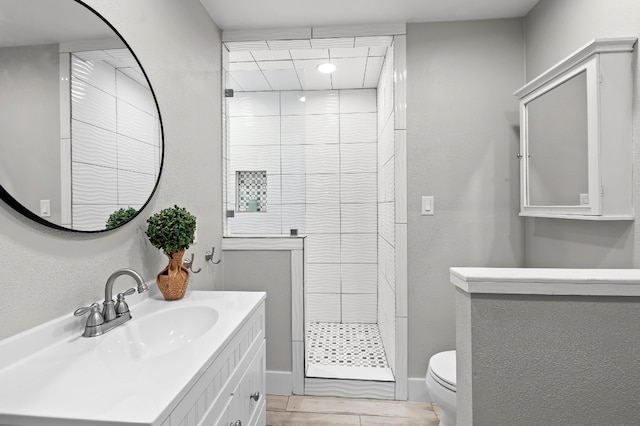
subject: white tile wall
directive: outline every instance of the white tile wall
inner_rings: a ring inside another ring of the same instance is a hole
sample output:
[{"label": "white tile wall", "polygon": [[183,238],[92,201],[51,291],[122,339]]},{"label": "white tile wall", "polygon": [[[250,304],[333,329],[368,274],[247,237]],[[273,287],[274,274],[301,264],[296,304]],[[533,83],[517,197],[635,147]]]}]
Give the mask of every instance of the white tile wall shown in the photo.
[{"label": "white tile wall", "polygon": [[351,113],[341,115],[340,128],[340,137],[342,143],[368,143],[377,141],[376,126],[376,113]]},{"label": "white tile wall", "polygon": [[304,144],[338,144],[340,141],[340,114],[317,114],[315,115],[308,115],[304,116]]},{"label": "white tile wall", "polygon": [[157,147],[119,134],[117,138],[118,145],[117,154],[118,161],[117,166],[119,169],[133,171],[153,176],[156,172],[156,166],[157,162],[147,161],[140,161],[141,158],[154,158],[157,151]]},{"label": "white tile wall", "polygon": [[73,161],[115,168],[117,167],[117,142],[116,133],[75,120],[72,122],[73,142]]},{"label": "white tile wall", "polygon": [[[304,174],[299,174],[295,175],[281,175],[281,192],[282,190],[281,200],[282,204],[306,204],[306,192],[305,188],[306,184],[306,178]],[[283,154],[283,164],[286,160]]]},{"label": "white tile wall", "polygon": [[301,91],[284,91],[280,93],[280,107],[282,116],[295,115],[305,115],[305,105],[306,99],[305,92]]},{"label": "white tile wall", "polygon": [[313,175],[313,178],[306,178],[306,191],[307,203],[319,203],[323,204],[338,203],[340,202],[340,177],[337,173],[330,175]]},{"label": "white tile wall", "polygon": [[280,146],[276,145],[260,146],[241,146],[230,145],[229,160],[231,171],[239,171],[266,170],[268,177],[273,174],[280,174]]},{"label": "white tile wall", "polygon": [[311,234],[324,233],[339,234],[341,229],[341,225],[340,204],[306,204],[306,233]]},{"label": "white tile wall", "polygon": [[341,322],[341,299],[340,294],[320,294],[312,293],[306,295],[305,314],[307,322]]},{"label": "white tile wall", "polygon": [[234,142],[234,146],[245,145],[280,145],[280,116],[250,116],[248,117],[229,117],[228,121],[229,125],[229,134]]},{"label": "white tile wall", "polygon": [[340,190],[340,195],[343,202],[350,203],[375,203],[377,199],[377,173],[357,173],[355,174],[345,174],[341,175]]},{"label": "white tile wall", "polygon": [[375,264],[377,261],[377,241],[376,234],[341,234],[341,263],[366,263]]},{"label": "white tile wall", "polygon": [[307,233],[306,226],[306,206],[303,202],[302,204],[289,204],[281,206],[282,216],[282,226],[281,232],[284,234],[288,234],[293,229],[298,229],[298,235],[303,235]]},{"label": "white tile wall", "polygon": [[[229,123],[230,141],[227,180],[227,206],[232,209],[235,201],[235,170],[268,170],[268,214],[245,213],[227,219],[227,230],[233,233],[288,233],[292,227],[307,235],[306,258],[307,320],[375,322],[377,309],[377,238],[378,226],[377,181],[378,167],[376,89],[354,90],[298,91],[239,93],[228,100],[230,114]],[[282,193],[272,186],[275,175],[279,177]],[[367,295],[359,299],[349,296],[343,299],[342,294]],[[314,306],[329,300],[336,306]],[[352,313],[344,310],[344,305],[357,307]]]},{"label": "white tile wall", "polygon": [[340,144],[340,173],[377,173],[377,143],[358,143],[356,144]]},{"label": "white tile wall", "polygon": [[319,174],[338,174],[340,171],[340,146],[337,144],[326,144],[322,145],[305,145],[306,169],[306,175]]},{"label": "white tile wall", "polygon": [[327,91],[309,91],[305,93],[305,114],[308,115],[318,114],[322,115],[331,114],[336,114],[340,113],[340,95],[338,91],[334,90],[329,90]]},{"label": "white tile wall", "polygon": [[109,168],[82,163],[72,162],[72,177],[73,199],[74,205],[81,204],[118,204],[118,196],[117,185],[112,184],[117,182],[117,169]]},{"label": "white tile wall", "polygon": [[116,84],[118,96],[121,100],[135,106],[141,110],[157,118],[158,112],[153,97],[150,90],[120,71],[116,71]]},{"label": "white tile wall", "polygon": [[156,179],[155,176],[139,173],[131,172],[124,170],[117,170],[118,188],[118,203],[122,205],[133,206],[140,203],[140,200],[145,203],[154,187]]},{"label": "white tile wall", "polygon": [[112,96],[116,96],[116,73],[114,73],[114,68],[102,61],[85,61],[72,54],[71,59],[71,65],[74,72],[74,77],[81,80],[94,87],[103,91]]},{"label": "white tile wall", "polygon": [[342,293],[368,293],[373,294],[377,293],[377,264],[346,264],[344,263],[340,265],[340,274],[342,282]]},{"label": "white tile wall", "polygon": [[378,149],[377,153],[378,179],[377,191],[378,211],[378,240],[377,267],[378,265],[377,284],[378,300],[377,321],[390,366],[395,372],[396,358],[396,334],[395,330],[396,318],[395,271],[395,225],[396,221],[395,212],[395,148],[396,144],[394,126],[394,72],[393,49],[388,49],[378,85],[377,110]]},{"label": "white tile wall", "polygon": [[321,263],[340,263],[340,234],[308,234],[306,240],[306,247],[307,262],[308,264]]},{"label": "white tile wall", "polygon": [[367,203],[365,204],[341,204],[341,212],[340,216],[341,220],[341,232],[347,234],[360,233],[371,234],[376,234],[378,226],[377,221],[377,209],[378,207],[376,203]]},{"label": "white tile wall", "polygon": [[283,175],[305,175],[307,165],[306,161],[306,146],[298,144],[299,145],[282,145],[280,149],[281,155],[281,170]]},{"label": "white tile wall", "polygon": [[377,323],[377,294],[346,294],[342,293],[342,321],[345,322],[373,323]]},{"label": "white tile wall", "polygon": [[307,293],[332,293],[339,294],[341,291],[341,264],[308,264],[306,268],[306,289]]},{"label": "white tile wall", "polygon": [[[100,60],[81,60],[72,55],[71,80],[72,91],[71,142],[71,181],[72,225],[74,229],[86,230],[103,228],[107,218],[115,209],[129,206],[137,208],[144,204],[153,190],[160,166],[160,137],[157,110],[149,89]],[[105,57],[103,51],[99,56]]]},{"label": "white tile wall", "polygon": [[340,91],[340,113],[344,114],[351,113],[376,113],[377,109],[376,100],[376,95],[377,91],[374,89],[363,89],[359,90],[344,90]]},{"label": "white tile wall", "polygon": [[228,114],[230,117],[239,116],[278,116],[280,113],[279,96],[278,92],[235,92],[233,98],[227,98],[228,102]]},{"label": "white tile wall", "polygon": [[114,132],[116,131],[116,97],[96,88],[82,80],[76,79],[72,79],[72,107],[73,119],[87,123],[91,123],[103,129]]}]

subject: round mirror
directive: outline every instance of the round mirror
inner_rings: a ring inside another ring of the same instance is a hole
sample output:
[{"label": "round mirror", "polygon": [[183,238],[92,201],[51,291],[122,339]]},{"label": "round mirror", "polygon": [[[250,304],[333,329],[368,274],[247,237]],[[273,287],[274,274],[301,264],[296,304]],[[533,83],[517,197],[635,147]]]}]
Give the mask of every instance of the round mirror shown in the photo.
[{"label": "round mirror", "polygon": [[160,115],[153,91],[140,64],[126,43],[104,19],[83,3],[73,0],[0,0],[0,195],[5,202],[32,219],[55,228],[86,232],[97,232],[118,227],[132,218],[147,204],[155,189],[161,172],[163,153],[163,135]]}]

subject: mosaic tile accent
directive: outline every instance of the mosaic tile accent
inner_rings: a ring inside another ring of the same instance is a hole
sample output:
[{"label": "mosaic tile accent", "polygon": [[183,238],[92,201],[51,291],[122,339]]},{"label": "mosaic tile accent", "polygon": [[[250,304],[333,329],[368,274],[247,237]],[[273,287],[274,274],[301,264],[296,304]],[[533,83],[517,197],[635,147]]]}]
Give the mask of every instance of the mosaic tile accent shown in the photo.
[{"label": "mosaic tile accent", "polygon": [[267,172],[263,170],[261,171],[236,171],[236,178],[237,190],[236,197],[236,211],[241,212],[267,212]]},{"label": "mosaic tile accent", "polygon": [[389,368],[385,352],[377,324],[311,322],[306,324],[307,328],[306,334],[307,350],[307,364],[313,364],[360,367],[381,368]]}]

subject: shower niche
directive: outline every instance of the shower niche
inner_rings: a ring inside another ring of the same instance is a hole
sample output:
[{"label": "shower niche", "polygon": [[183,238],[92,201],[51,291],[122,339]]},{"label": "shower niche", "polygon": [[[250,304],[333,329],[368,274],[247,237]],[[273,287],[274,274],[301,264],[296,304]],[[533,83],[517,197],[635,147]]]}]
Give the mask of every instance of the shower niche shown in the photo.
[{"label": "shower niche", "polygon": [[[225,98],[223,108],[225,137],[224,160],[225,236],[230,237],[260,238],[261,247],[268,251],[270,237],[276,246],[292,234],[304,239],[301,298],[293,297],[293,330],[300,329],[300,336],[292,336],[293,393],[306,394],[407,399],[406,340],[406,204],[395,202],[406,194],[405,121],[405,25],[389,25],[376,28],[328,29],[282,30],[255,40],[256,34],[223,33],[223,59],[225,89],[233,89],[233,95]],[[317,66],[330,62],[337,67],[332,74],[322,74]]]}]

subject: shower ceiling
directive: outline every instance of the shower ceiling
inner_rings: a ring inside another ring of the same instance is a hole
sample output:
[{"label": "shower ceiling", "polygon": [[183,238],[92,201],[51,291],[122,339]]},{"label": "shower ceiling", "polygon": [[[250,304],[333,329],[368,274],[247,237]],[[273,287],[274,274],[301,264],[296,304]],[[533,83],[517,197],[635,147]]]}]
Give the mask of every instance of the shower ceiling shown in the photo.
[{"label": "shower ceiling", "polygon": [[[224,42],[229,52],[229,58],[227,87],[240,91],[352,89],[373,88],[377,86],[385,55],[393,40],[393,36],[379,36],[375,37],[352,37],[294,40],[255,41],[249,42]],[[336,71],[330,74],[320,73],[317,69],[318,64],[330,62],[336,65]]]}]

